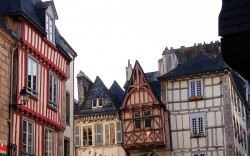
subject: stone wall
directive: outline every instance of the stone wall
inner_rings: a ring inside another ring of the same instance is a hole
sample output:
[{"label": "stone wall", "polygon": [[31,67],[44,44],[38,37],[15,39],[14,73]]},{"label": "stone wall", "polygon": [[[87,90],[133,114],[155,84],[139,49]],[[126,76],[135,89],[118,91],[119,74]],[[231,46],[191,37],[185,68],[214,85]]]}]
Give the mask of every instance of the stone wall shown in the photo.
[{"label": "stone wall", "polygon": [[9,132],[8,126],[8,122],[9,116],[8,111],[8,106],[10,102],[9,100],[10,98],[10,85],[11,59],[11,48],[14,43],[15,45],[15,42],[9,33],[4,27],[0,25],[0,113],[0,140],[8,142],[8,130]]}]

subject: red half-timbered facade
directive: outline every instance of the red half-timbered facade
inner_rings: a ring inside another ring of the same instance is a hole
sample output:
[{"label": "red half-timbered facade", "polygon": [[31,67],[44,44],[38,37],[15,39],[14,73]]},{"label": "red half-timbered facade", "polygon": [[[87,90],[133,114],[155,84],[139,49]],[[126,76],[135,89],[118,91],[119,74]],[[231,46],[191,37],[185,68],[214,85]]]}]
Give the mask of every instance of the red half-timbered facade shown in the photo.
[{"label": "red half-timbered facade", "polygon": [[167,117],[167,112],[164,106],[161,102],[159,98],[159,92],[160,88],[158,80],[157,81],[158,72],[144,73],[138,61],[136,61],[130,80],[127,84],[125,93],[125,97],[123,101],[122,105],[120,109],[121,113],[121,117],[123,125],[123,145],[124,149],[132,155],[140,155],[147,154],[152,155],[158,149],[157,154],[166,154],[167,144],[166,129],[168,128]]},{"label": "red half-timbered facade", "polygon": [[21,5],[21,13],[15,13],[19,11],[16,10],[11,14],[6,13],[4,17],[9,28],[16,31],[20,41],[13,56],[13,85],[12,89],[13,97],[13,103],[21,103],[19,91],[25,87],[30,95],[28,103],[17,107],[11,110],[12,122],[11,143],[17,145],[16,155],[29,156],[59,156],[63,155],[63,132],[65,128],[65,106],[66,92],[65,85],[67,78],[68,66],[72,59],[70,57],[64,47],[64,43],[58,31],[55,27],[55,20],[58,18],[53,1],[43,2],[39,0],[27,0],[23,3],[22,0],[12,0],[8,3],[16,3]]}]

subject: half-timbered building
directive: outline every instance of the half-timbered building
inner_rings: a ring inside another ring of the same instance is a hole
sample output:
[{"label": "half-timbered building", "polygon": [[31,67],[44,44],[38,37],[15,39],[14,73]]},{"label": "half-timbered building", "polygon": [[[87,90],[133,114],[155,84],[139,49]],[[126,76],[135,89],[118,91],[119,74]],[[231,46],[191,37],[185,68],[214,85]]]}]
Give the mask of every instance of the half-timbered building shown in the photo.
[{"label": "half-timbered building", "polygon": [[63,155],[63,134],[66,124],[63,117],[65,114],[65,109],[63,109],[63,105],[65,105],[65,86],[67,75],[67,67],[72,59],[68,54],[64,45],[65,44],[58,30],[55,25],[55,21],[58,17],[53,1],[42,2],[41,0],[0,0],[0,12],[8,29],[14,32],[20,41],[14,54],[13,71],[12,102],[18,104],[22,104],[19,92],[25,87],[30,95],[29,101],[24,105],[10,105],[12,116],[10,120],[12,124],[11,133],[11,143],[16,144],[16,155],[29,156],[34,155],[39,156],[48,155],[59,156]]},{"label": "half-timbered building", "polygon": [[127,81],[124,87],[126,88],[125,93],[124,99],[120,108],[121,114],[121,118],[123,125],[123,146],[124,148],[130,156],[151,156],[155,155],[162,156],[166,156],[171,155],[170,148],[169,126],[168,113],[165,106],[160,99],[160,84],[157,78],[159,75],[159,71],[155,72],[145,73],[142,68],[138,61],[136,61],[133,70],[129,61],[126,69]]},{"label": "half-timbered building", "polygon": [[248,145],[247,122],[249,114],[248,109],[247,101],[248,84],[242,77],[235,72],[231,70],[229,66],[224,63],[223,60],[218,61],[208,58],[206,54],[200,52],[195,56],[160,77],[162,101],[165,103],[170,114],[170,129],[172,144],[173,155],[178,156],[237,156],[248,155]]},{"label": "half-timbered building", "polygon": [[[85,95],[79,95],[84,98],[81,101],[79,108],[75,115],[75,138],[76,156],[83,156],[87,155],[94,156],[125,156],[126,154],[122,146],[121,147],[122,139],[122,127],[121,122],[119,118],[119,110],[124,94],[124,92],[115,80],[109,89],[105,86],[101,79],[97,76],[94,82],[90,81],[88,77],[82,72],[77,75],[78,85],[78,92],[80,89],[80,93]],[[86,82],[87,84],[83,83]]]}]

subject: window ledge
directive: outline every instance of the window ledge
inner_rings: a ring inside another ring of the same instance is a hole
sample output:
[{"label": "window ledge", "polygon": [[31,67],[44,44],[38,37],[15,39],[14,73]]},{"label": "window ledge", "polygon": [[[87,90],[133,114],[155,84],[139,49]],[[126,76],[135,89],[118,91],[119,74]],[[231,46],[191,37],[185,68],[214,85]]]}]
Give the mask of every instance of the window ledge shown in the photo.
[{"label": "window ledge", "polygon": [[48,108],[55,112],[57,112],[57,107],[55,107],[49,104],[47,107]]},{"label": "window ledge", "polygon": [[194,97],[189,97],[190,102],[191,101],[196,101],[204,99],[203,98],[203,96],[192,96]]},{"label": "window ledge", "polygon": [[206,136],[203,134],[194,134],[193,136],[192,134],[190,138],[201,138]]},{"label": "window ledge", "polygon": [[149,127],[145,127],[144,130],[151,130],[153,128]]},{"label": "window ledge", "polygon": [[134,131],[141,131],[141,128],[134,128]]}]

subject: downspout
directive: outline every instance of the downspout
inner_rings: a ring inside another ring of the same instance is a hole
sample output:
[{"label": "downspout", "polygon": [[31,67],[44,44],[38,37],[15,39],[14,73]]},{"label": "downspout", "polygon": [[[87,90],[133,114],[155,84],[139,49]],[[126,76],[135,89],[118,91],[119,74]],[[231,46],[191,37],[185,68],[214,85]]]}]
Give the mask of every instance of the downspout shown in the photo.
[{"label": "downspout", "polygon": [[[11,55],[10,70],[10,90],[9,95],[10,93],[9,100],[9,104],[10,104],[14,103],[12,101],[13,95],[12,97],[13,83],[13,67],[14,53],[16,50],[18,46],[18,43],[20,42],[15,43],[17,44],[12,45],[12,47],[10,49]],[[8,137],[8,146],[12,145],[9,143],[12,143],[11,139],[13,138],[11,138],[12,130],[11,126],[12,120],[12,112],[9,106],[8,109],[8,134],[9,132]],[[10,151],[10,147],[6,148],[8,149],[8,156],[12,156],[9,154],[13,153]]]},{"label": "downspout", "polygon": [[73,150],[73,156],[76,156],[75,141],[75,134],[74,136],[75,132],[74,134],[75,130],[75,119],[74,104],[74,96],[75,88],[74,79],[75,79],[74,75],[74,71],[75,67],[74,68],[75,64],[74,66],[75,57],[76,57],[74,53],[73,60],[72,59],[73,63],[72,61],[73,67],[73,76],[72,74],[73,82],[73,115],[72,113],[73,117],[73,138],[72,136],[73,142],[73,147],[72,152]]}]

